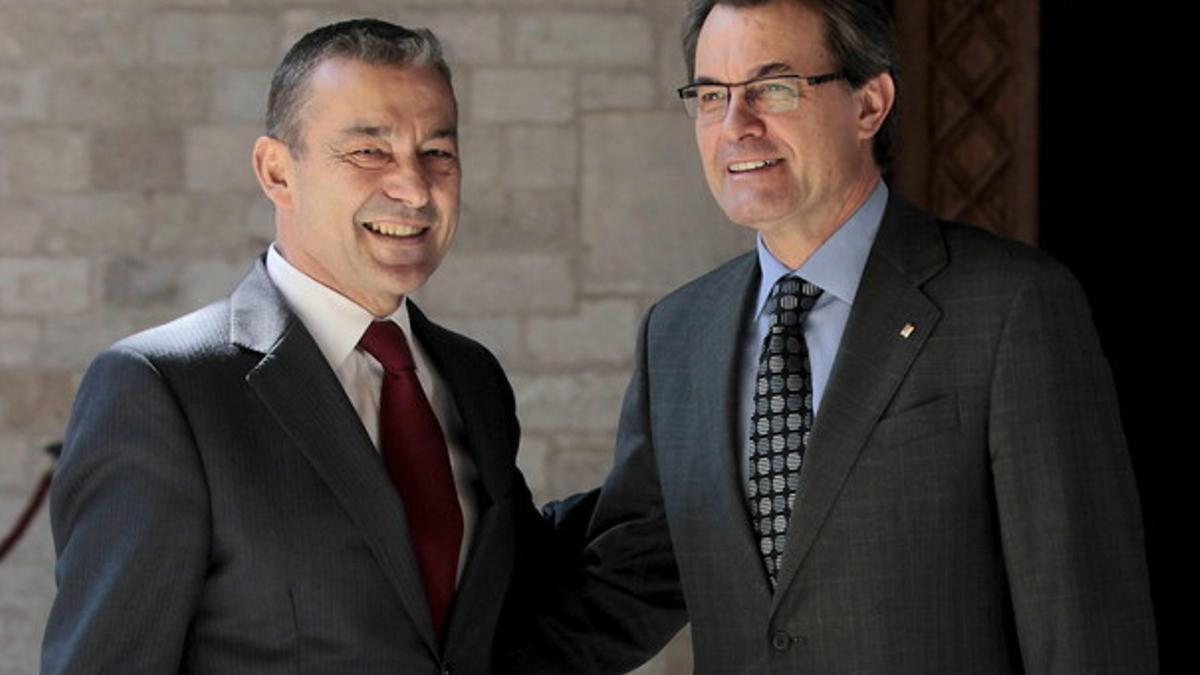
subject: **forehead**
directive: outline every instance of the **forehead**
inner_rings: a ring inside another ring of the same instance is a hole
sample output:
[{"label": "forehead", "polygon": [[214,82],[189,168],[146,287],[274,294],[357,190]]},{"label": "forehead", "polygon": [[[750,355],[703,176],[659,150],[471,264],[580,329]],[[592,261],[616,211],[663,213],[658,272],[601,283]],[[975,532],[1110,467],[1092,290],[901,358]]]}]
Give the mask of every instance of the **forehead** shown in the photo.
[{"label": "forehead", "polygon": [[706,19],[698,37],[695,64],[696,79],[709,78],[725,81],[753,78],[762,67],[778,64],[786,65],[792,72],[807,74],[825,72],[832,64],[825,45],[824,17],[806,3],[793,0],[777,0],[760,6],[740,7],[719,4],[714,7]]},{"label": "forehead", "polygon": [[310,75],[302,114],[307,126],[344,125],[349,118],[363,123],[392,124],[411,122],[453,126],[456,116],[456,107],[452,89],[440,72],[432,66],[400,66],[371,64],[346,58],[333,58],[318,64]]}]

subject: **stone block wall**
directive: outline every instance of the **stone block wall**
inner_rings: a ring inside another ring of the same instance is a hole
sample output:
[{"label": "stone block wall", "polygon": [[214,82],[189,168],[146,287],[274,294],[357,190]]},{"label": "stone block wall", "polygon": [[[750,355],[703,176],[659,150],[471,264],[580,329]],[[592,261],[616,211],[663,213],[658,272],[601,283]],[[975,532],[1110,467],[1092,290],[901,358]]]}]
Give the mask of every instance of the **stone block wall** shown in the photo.
[{"label": "stone block wall", "polygon": [[[269,75],[290,42],[318,24],[366,15],[433,29],[445,42],[460,106],[464,185],[461,226],[451,254],[417,300],[431,316],[492,346],[513,379],[524,430],[521,464],[539,501],[597,485],[609,468],[619,403],[628,377],[639,319],[654,298],[750,246],[753,239],[723,218],[704,185],[689,123],[673,93],[685,78],[677,37],[685,0],[1,0],[0,5],[0,535],[9,527],[46,465],[40,446],[60,437],[79,378],[93,354],[124,335],[172,318],[227,294],[273,237],[272,214],[250,171],[250,146],[261,130]],[[21,546],[0,567],[0,675],[36,672],[41,631],[53,593],[53,549],[44,511]],[[639,672],[669,675],[691,671],[686,636]]]}]

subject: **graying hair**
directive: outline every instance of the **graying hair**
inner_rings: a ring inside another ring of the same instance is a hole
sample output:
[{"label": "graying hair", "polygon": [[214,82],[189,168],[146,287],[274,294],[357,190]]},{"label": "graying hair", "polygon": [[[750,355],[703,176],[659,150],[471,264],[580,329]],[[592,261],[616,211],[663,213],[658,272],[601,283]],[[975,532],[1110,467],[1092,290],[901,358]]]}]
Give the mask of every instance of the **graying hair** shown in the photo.
[{"label": "graying hair", "polygon": [[[896,82],[899,99],[899,85],[897,74],[899,60],[891,15],[880,0],[803,0],[825,18],[825,45],[835,62],[834,67],[844,76],[851,87],[856,89],[880,74],[888,72]],[[779,0],[690,0],[683,26],[682,43],[689,82],[693,80],[698,39],[705,20],[716,4],[734,7],[757,7]],[[896,111],[894,107],[874,137],[872,149],[875,161],[880,169],[887,169],[892,162],[896,135]]]},{"label": "graying hair", "polygon": [[444,59],[440,41],[431,31],[422,28],[408,29],[382,20],[366,18],[335,23],[310,31],[291,47],[274,73],[270,87],[266,119],[266,134],[284,142],[298,155],[303,151],[302,133],[299,114],[307,95],[309,76],[318,65],[329,59],[342,57],[374,65],[387,65],[400,67],[433,66],[451,85],[451,72]]}]

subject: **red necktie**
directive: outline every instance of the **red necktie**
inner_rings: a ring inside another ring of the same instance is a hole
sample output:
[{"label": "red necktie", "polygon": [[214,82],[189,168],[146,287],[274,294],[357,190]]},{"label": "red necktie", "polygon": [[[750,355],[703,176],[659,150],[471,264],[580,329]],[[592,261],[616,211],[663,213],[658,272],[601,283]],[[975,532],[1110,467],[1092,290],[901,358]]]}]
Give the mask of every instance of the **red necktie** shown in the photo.
[{"label": "red necktie", "polygon": [[360,346],[383,365],[384,372],[379,415],[379,442],[388,472],[404,503],[407,519],[435,628],[442,636],[455,589],[459,554],[463,535],[463,519],[455,488],[447,447],[440,426],[416,376],[415,365],[403,330],[390,320],[372,322],[360,341]]}]

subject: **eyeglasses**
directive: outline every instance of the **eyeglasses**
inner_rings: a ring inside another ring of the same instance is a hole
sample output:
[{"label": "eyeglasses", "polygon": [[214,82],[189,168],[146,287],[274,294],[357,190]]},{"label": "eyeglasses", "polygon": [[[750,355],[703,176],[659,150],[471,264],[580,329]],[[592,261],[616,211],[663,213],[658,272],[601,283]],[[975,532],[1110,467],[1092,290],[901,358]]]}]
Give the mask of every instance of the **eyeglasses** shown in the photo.
[{"label": "eyeglasses", "polygon": [[835,72],[812,76],[792,74],[761,77],[735,83],[706,82],[689,84],[678,89],[677,93],[682,100],[689,117],[704,122],[710,122],[724,118],[728,108],[732,87],[744,87],[744,97],[751,110],[758,114],[784,113],[796,109],[807,88],[846,78],[843,73]]}]

